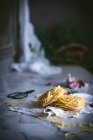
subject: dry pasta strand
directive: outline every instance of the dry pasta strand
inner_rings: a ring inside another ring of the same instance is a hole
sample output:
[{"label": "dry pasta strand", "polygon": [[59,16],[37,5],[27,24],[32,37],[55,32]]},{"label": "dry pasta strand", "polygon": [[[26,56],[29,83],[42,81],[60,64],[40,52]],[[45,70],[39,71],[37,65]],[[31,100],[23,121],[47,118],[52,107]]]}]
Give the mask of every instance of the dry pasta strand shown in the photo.
[{"label": "dry pasta strand", "polygon": [[62,110],[71,111],[81,109],[84,107],[84,100],[80,97],[72,95],[63,95],[63,96],[59,98],[54,102],[51,104],[50,105],[54,107],[58,107],[64,109]]},{"label": "dry pasta strand", "polygon": [[40,96],[38,101],[40,105],[42,105],[44,107],[48,105],[54,101],[58,98],[59,98],[68,91],[66,90],[61,87],[60,86],[59,84],[58,86],[57,86],[43,94],[43,95]]}]

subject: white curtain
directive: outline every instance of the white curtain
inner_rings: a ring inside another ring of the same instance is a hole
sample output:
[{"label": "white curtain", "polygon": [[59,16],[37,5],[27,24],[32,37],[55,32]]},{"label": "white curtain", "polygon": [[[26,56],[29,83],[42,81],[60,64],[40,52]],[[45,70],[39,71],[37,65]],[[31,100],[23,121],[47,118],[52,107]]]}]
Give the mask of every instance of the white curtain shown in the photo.
[{"label": "white curtain", "polygon": [[49,60],[45,58],[45,53],[43,48],[41,48],[41,43],[39,39],[37,37],[34,30],[34,27],[30,20],[32,19],[30,19],[31,15],[30,17],[29,5],[28,0],[20,0],[19,13],[19,17],[20,33],[20,46],[22,51],[22,55],[21,55],[19,63],[13,63],[12,65],[12,69],[14,69],[18,71],[18,72],[22,72],[26,70],[31,70],[29,71],[35,72],[42,75],[51,75],[60,73],[62,70],[62,68],[61,67],[51,66]]}]

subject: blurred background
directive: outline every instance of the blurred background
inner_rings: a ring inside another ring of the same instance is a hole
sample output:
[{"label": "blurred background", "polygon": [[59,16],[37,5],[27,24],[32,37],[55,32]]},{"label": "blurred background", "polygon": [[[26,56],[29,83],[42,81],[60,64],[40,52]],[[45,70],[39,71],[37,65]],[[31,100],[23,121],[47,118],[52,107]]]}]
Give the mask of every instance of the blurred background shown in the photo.
[{"label": "blurred background", "polygon": [[[30,13],[31,17],[31,22],[33,23],[35,30],[35,32],[42,44],[42,47],[44,47],[46,57],[50,60],[52,64],[59,65],[80,65],[84,67],[93,73],[93,62],[92,64],[93,56],[93,6],[93,2],[90,0],[38,0],[40,1],[34,0],[29,0]],[[9,69],[11,62],[15,60],[18,61],[21,52],[19,48],[20,44],[19,42],[20,38],[19,31],[20,30],[19,23],[19,0],[0,0],[0,68],[0,72],[1,74],[6,73]]]}]

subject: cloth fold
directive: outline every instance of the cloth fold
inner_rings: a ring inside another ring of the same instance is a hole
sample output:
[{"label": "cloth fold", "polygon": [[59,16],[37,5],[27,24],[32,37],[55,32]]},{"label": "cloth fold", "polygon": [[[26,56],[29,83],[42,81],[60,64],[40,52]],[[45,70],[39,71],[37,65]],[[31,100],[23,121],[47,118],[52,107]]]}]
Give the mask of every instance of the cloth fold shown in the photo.
[{"label": "cloth fold", "polygon": [[19,59],[19,62],[17,63],[13,62],[11,66],[11,69],[18,71],[16,72],[20,72],[29,71],[34,72],[41,75],[48,76],[61,73],[62,72],[62,68],[60,67],[51,65],[49,60],[45,57],[45,52],[43,47],[42,49],[42,44],[36,35],[35,32],[33,24],[32,24],[30,19],[31,19],[30,13],[29,4],[28,0],[20,0],[19,12],[19,16],[20,32],[20,47],[22,54]]}]

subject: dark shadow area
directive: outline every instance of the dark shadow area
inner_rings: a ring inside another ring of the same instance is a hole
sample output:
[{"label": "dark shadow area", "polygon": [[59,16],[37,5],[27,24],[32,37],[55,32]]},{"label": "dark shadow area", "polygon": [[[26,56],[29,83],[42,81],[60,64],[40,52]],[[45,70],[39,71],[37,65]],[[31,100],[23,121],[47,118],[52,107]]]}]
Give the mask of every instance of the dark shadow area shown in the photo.
[{"label": "dark shadow area", "polygon": [[66,0],[56,0],[46,1],[41,0],[39,1],[29,1],[31,12],[31,20],[35,26],[36,32],[42,43],[42,45],[45,49],[46,55],[51,61],[53,63],[58,65],[59,64],[68,64],[81,65],[83,66],[92,72],[93,72],[93,64],[88,62],[90,62],[93,58],[93,54],[92,56],[93,50],[93,43],[92,39],[93,33],[93,17],[92,12],[93,14],[93,9],[92,7],[93,3],[91,0],[87,1],[81,0],[70,0],[72,1]]},{"label": "dark shadow area", "polygon": [[[92,52],[93,54],[93,43],[92,39],[93,33],[93,14],[92,16],[93,10],[93,2],[90,0],[69,0],[38,0],[40,1],[34,0],[29,0],[29,4],[31,17],[31,21],[35,27],[35,31],[42,44],[42,47],[44,47],[46,56],[51,62],[52,63],[56,65],[79,65],[83,66],[89,70],[89,71],[93,72],[93,65],[91,61],[92,61],[93,57]],[[1,17],[0,24],[0,63],[1,63],[5,64],[3,65],[0,64],[0,67],[5,66],[6,66],[6,59],[15,59],[16,62],[18,62],[19,58],[22,53],[22,51],[19,46],[20,46],[20,40],[19,29],[20,31],[19,22],[19,0],[13,0],[15,1],[10,0],[6,2],[6,0],[1,0],[0,3],[0,19]]]}]

